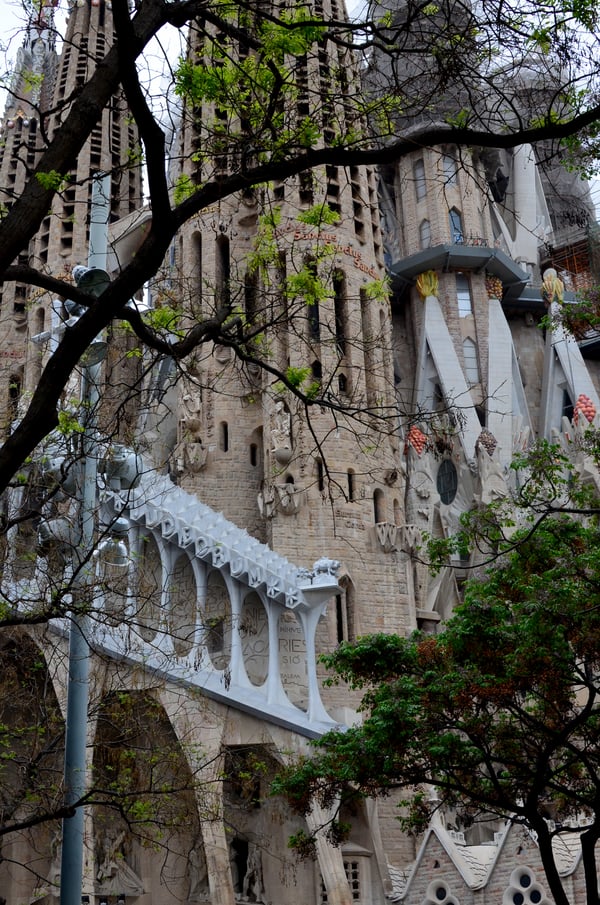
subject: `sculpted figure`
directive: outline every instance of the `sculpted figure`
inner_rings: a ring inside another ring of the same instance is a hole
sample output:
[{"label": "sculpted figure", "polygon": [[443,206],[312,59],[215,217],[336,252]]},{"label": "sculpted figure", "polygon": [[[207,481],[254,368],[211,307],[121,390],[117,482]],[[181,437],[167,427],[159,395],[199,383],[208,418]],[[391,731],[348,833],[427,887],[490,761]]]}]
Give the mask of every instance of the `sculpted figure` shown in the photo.
[{"label": "sculpted figure", "polygon": [[[244,877],[242,887],[242,896],[244,899],[258,903],[264,902],[264,892],[262,872],[262,861],[260,849],[256,844],[250,843],[248,849],[248,857],[245,876]],[[253,896],[250,900],[250,892]]]}]

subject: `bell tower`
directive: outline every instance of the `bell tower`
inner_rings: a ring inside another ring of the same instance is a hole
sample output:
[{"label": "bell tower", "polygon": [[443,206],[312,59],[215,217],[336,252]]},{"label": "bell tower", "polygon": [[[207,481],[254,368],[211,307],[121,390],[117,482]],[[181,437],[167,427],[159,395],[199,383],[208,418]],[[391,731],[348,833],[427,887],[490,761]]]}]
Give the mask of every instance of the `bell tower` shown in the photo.
[{"label": "bell tower", "polygon": [[[5,142],[0,150],[0,202],[9,207],[13,198],[19,195],[46,141],[50,140],[67,114],[71,98],[112,43],[113,31],[110,3],[103,0],[85,0],[71,4],[60,57],[55,51],[53,6],[45,5],[27,27],[23,45],[19,51],[2,127]],[[123,96],[117,93],[111,100],[78,157],[76,165],[65,177],[53,204],[39,231],[18,257],[19,263],[31,265],[58,277],[69,276],[74,265],[87,262],[93,177],[97,172],[110,174],[110,221],[115,220],[139,208],[142,200],[141,167],[128,161],[138,159],[137,129],[129,120]],[[0,331],[3,352],[0,361],[0,410],[6,427],[18,415],[20,394],[36,385],[46,348],[32,345],[30,337],[51,329],[51,300],[48,295],[25,284],[10,282],[1,286]]]}]

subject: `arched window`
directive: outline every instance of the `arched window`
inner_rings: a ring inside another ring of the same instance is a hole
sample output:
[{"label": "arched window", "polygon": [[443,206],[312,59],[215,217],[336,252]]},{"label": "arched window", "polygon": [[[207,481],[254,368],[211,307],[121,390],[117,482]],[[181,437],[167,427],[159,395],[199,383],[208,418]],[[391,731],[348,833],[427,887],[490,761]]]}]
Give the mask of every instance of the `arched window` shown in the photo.
[{"label": "arched window", "polygon": [[431,224],[429,220],[425,219],[420,223],[419,230],[419,236],[420,248],[423,249],[429,248],[431,245]]},{"label": "arched window", "polygon": [[416,200],[419,201],[425,198],[427,194],[427,189],[424,163],[421,158],[415,162],[413,169],[413,176],[415,188]]},{"label": "arched window", "polygon": [[464,242],[464,238],[462,218],[460,211],[453,207],[449,212],[449,218],[451,241],[455,244],[461,244]]},{"label": "arched window", "polygon": [[442,158],[442,168],[445,185],[456,185],[458,174],[458,163],[456,157],[450,153],[445,153]]},{"label": "arched window", "polygon": [[349,469],[347,473],[348,501],[352,502],[355,498],[355,474],[353,470]]}]

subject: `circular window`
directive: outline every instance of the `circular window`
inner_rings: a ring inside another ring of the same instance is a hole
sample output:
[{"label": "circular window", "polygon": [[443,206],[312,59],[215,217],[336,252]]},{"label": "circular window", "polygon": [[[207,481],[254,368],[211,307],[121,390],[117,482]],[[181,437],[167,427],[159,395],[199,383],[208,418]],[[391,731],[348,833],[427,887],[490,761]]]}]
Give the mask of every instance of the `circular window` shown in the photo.
[{"label": "circular window", "polygon": [[448,459],[444,459],[441,463],[438,470],[436,481],[437,490],[443,503],[449,505],[454,499],[457,493],[458,481],[457,471],[452,461]]},{"label": "circular window", "polygon": [[536,905],[542,901],[542,893],[537,889],[533,889],[530,893],[530,901]]},{"label": "circular window", "polygon": [[447,896],[447,892],[445,888],[443,887],[439,887],[436,891],[436,897],[439,901],[443,901]]},{"label": "circular window", "polygon": [[520,876],[519,881],[521,888],[528,888],[531,884],[532,880],[530,874],[525,873]]},{"label": "circular window", "polygon": [[523,905],[524,901],[524,897],[522,893],[520,892],[516,892],[513,896],[513,900],[514,905]]}]

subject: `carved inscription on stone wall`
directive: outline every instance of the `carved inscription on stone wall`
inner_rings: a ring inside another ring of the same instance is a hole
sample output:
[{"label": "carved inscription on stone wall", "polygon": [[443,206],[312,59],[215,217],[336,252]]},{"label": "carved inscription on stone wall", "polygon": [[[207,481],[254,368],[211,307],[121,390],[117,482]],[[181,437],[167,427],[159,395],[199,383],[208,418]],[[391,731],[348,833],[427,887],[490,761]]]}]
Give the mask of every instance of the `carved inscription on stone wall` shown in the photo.
[{"label": "carved inscription on stone wall", "polygon": [[291,702],[303,710],[307,710],[308,704],[308,688],[306,654],[306,643],[301,625],[293,613],[283,613],[280,619],[279,632],[279,659],[282,684]]},{"label": "carved inscription on stone wall", "polygon": [[256,594],[251,594],[246,599],[242,608],[241,629],[242,647],[245,667],[249,679],[255,685],[262,685],[266,679],[268,672],[269,657],[268,630],[268,620],[264,605]]}]

